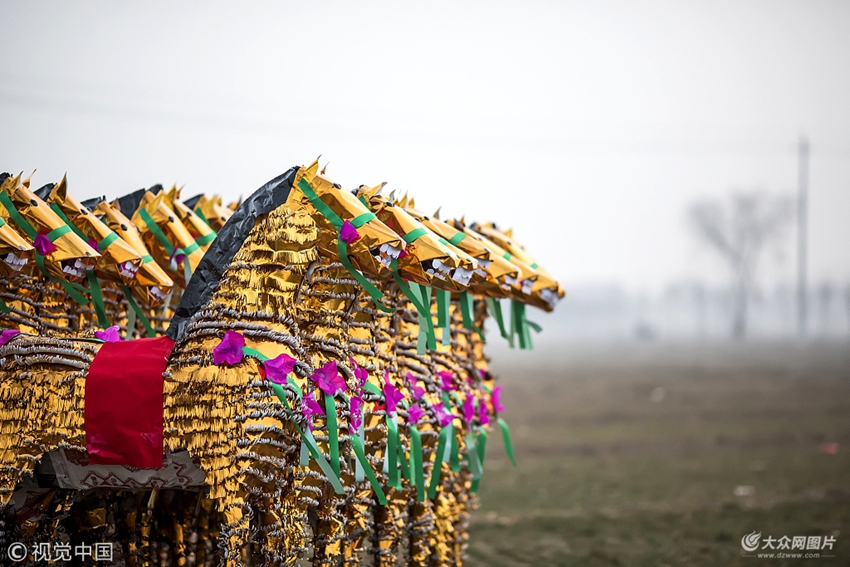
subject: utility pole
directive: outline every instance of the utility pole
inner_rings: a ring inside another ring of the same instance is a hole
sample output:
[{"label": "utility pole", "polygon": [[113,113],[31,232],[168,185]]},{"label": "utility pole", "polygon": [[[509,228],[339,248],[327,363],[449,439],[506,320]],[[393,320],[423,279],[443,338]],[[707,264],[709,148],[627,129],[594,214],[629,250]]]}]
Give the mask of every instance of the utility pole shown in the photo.
[{"label": "utility pole", "polygon": [[808,182],[809,142],[805,136],[800,137],[798,149],[798,220],[798,228],[797,232],[798,242],[798,271],[797,294],[798,334],[800,338],[805,338],[807,331],[807,228]]}]

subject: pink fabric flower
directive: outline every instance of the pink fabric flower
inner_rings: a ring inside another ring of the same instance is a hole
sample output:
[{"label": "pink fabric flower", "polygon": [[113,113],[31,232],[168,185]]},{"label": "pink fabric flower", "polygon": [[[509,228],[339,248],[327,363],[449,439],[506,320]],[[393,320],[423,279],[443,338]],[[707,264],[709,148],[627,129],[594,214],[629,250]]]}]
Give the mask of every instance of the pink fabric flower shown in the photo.
[{"label": "pink fabric flower", "polygon": [[358,430],[362,422],[362,417],[363,399],[359,396],[350,396],[350,423],[353,430]]},{"label": "pink fabric flower", "polygon": [[95,337],[109,343],[117,342],[122,340],[118,333],[119,327],[118,325],[113,325],[101,331],[95,331]]},{"label": "pink fabric flower", "polygon": [[383,388],[383,392],[385,397],[387,408],[387,413],[390,415],[394,415],[397,410],[397,404],[404,399],[404,395],[393,385],[389,378],[389,371],[387,370],[384,377],[385,381],[385,384]]},{"label": "pink fabric flower", "polygon": [[416,385],[416,378],[409,371],[406,375],[406,380],[409,388],[410,388],[414,400],[419,400],[423,397],[426,392],[425,389]]},{"label": "pink fabric flower", "polygon": [[479,406],[479,420],[482,425],[488,425],[490,422],[488,411],[486,404],[482,403]]},{"label": "pink fabric flower", "polygon": [[465,399],[463,406],[464,419],[470,427],[471,427],[475,412],[473,400],[473,395],[468,395]]},{"label": "pink fabric flower", "polygon": [[360,238],[359,234],[353,224],[349,221],[345,220],[340,230],[340,238],[349,245],[354,242]]},{"label": "pink fabric flower", "polygon": [[420,406],[416,405],[411,405],[408,409],[408,413],[409,417],[408,420],[410,424],[417,424],[424,414],[424,410]]},{"label": "pink fabric flower", "polygon": [[325,415],[325,412],[315,398],[315,392],[312,391],[303,396],[301,410],[302,414],[307,420],[308,427],[312,432],[312,415],[318,414],[319,415]]},{"label": "pink fabric flower", "polygon": [[449,425],[454,419],[454,415],[446,410],[441,403],[430,406],[434,412],[437,419],[441,426],[441,427],[445,427]]},{"label": "pink fabric flower", "polygon": [[45,256],[51,253],[56,250],[55,244],[48,238],[46,233],[39,233],[35,238],[33,244],[36,250],[40,255]]},{"label": "pink fabric flower", "polygon": [[438,373],[438,375],[441,381],[440,388],[445,391],[457,390],[457,386],[453,383],[455,377],[453,372],[449,371],[442,371]]},{"label": "pink fabric flower", "polygon": [[89,240],[87,243],[91,248],[98,252],[100,252],[98,242],[94,240]]},{"label": "pink fabric flower", "polygon": [[273,359],[266,360],[263,364],[267,379],[278,384],[285,384],[287,381],[287,377],[293,370],[297,360],[285,353],[282,353]]},{"label": "pink fabric flower", "polygon": [[354,359],[350,357],[349,361],[350,365],[353,369],[353,373],[355,377],[356,385],[356,390],[361,390],[366,383],[368,379],[368,371],[360,367]]},{"label": "pink fabric flower", "polygon": [[20,334],[20,331],[16,329],[6,329],[0,333],[0,347],[6,345],[11,339]]},{"label": "pink fabric flower", "polygon": [[491,395],[491,401],[493,405],[494,409],[497,413],[505,411],[505,409],[502,405],[500,400],[502,387],[503,386],[499,385],[493,388]]},{"label": "pink fabric flower", "polygon": [[214,364],[218,366],[223,364],[230,365],[237,364],[242,361],[244,355],[242,349],[245,345],[245,338],[239,333],[229,329],[225,334],[218,346],[213,349],[213,354]]},{"label": "pink fabric flower", "polygon": [[330,361],[314,372],[310,379],[317,383],[320,390],[327,395],[334,396],[341,392],[345,392],[347,388],[345,381],[339,373],[336,361]]}]

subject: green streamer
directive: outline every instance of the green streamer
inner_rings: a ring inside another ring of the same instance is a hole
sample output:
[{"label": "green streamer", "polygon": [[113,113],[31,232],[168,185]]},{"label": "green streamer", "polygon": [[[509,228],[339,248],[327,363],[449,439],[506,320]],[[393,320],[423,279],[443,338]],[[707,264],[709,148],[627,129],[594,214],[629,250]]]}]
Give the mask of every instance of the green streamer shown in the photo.
[{"label": "green streamer", "polygon": [[459,301],[461,309],[463,326],[468,329],[474,327],[473,310],[473,296],[467,292],[460,292]]},{"label": "green streamer", "polygon": [[336,410],[334,398],[335,397],[325,394],[324,399],[326,412],[327,428],[329,442],[330,462],[333,469],[337,476],[340,476],[339,437]]},{"label": "green streamer", "polygon": [[456,234],[449,239],[449,243],[456,246],[465,238],[466,238],[467,234],[463,232],[458,231]]},{"label": "green streamer", "polygon": [[[411,288],[401,277],[397,267],[397,261],[393,260],[391,264],[391,268],[393,272],[393,277],[402,292],[415,307],[420,317],[420,335],[422,335],[421,325],[423,321],[426,326],[426,344],[428,340],[433,344],[433,348],[436,348],[436,341],[434,337],[433,323],[430,314],[430,303],[427,307],[421,303],[422,292],[414,293]],[[419,343],[424,342],[417,339],[417,350],[420,351]],[[411,286],[417,286],[418,290],[418,285],[411,281]]]},{"label": "green streamer", "polygon": [[457,436],[454,431],[454,427],[452,424],[451,438],[450,436],[451,444],[451,456],[450,465],[453,472],[460,472],[459,446]]},{"label": "green streamer", "polygon": [[387,505],[386,497],[382,488],[366,456],[362,441],[358,436],[350,436],[351,443],[357,458],[357,461],[364,471],[380,504]]},{"label": "green streamer", "polygon": [[212,228],[211,224],[205,215],[200,207],[195,207],[194,212],[205,224],[211,228]]},{"label": "green streamer", "polygon": [[111,232],[97,243],[98,251],[104,251],[114,242],[119,238],[117,233],[110,231]]},{"label": "green streamer", "polygon": [[466,443],[466,458],[473,481],[481,479],[482,473],[482,466],[479,457],[476,439],[472,432],[468,432],[465,437]]},{"label": "green streamer", "polygon": [[387,444],[387,449],[385,459],[388,469],[388,482],[391,487],[397,490],[401,489],[398,466],[397,455],[399,440],[399,436],[397,424],[394,417],[386,414],[386,424],[388,433]]},{"label": "green streamer", "polygon": [[382,292],[365,278],[360,271],[355,268],[348,257],[347,248],[347,243],[338,237],[337,242],[338,253],[342,264],[366,291],[369,295],[378,309],[386,313],[392,313],[395,309],[382,305],[379,300],[383,297]]},{"label": "green streamer", "polygon": [[399,442],[397,446],[398,457],[398,461],[401,467],[401,473],[403,478],[409,481],[412,481],[411,474],[411,470],[408,464],[403,445]]},{"label": "green streamer", "polygon": [[442,345],[446,346],[450,345],[450,317],[449,306],[451,298],[451,292],[448,290],[437,289],[436,291],[437,297],[437,326],[442,328]]},{"label": "green streamer", "polygon": [[127,313],[127,318],[125,340],[132,340],[134,334],[136,321],[137,319],[136,312],[134,309],[130,308]]},{"label": "green streamer", "polygon": [[415,425],[410,425],[411,444],[410,455],[410,465],[412,472],[412,480],[416,487],[417,491],[417,500],[424,503],[426,496],[426,488],[424,479],[423,454],[421,436]]},{"label": "green streamer", "polygon": [[[477,438],[477,452],[479,461],[481,464],[481,473],[483,477],[484,462],[488,437],[486,430],[482,428]],[[471,486],[471,491],[474,495],[478,493],[480,482],[480,476],[478,479],[474,479]]]},{"label": "green streamer", "polygon": [[442,460],[441,456],[447,446],[449,430],[447,426],[440,431],[437,449],[435,453],[435,458],[431,473],[430,481],[428,491],[428,497],[432,499],[436,498],[436,493],[440,480],[442,465],[443,460]]},{"label": "green streamer", "polygon": [[422,227],[419,227],[402,236],[407,244],[411,244],[418,239],[428,234],[428,230]]},{"label": "green streamer", "polygon": [[[355,482],[362,482],[365,478],[365,468],[358,457],[355,464]],[[362,444],[364,439],[364,421],[361,416],[361,421],[357,431],[356,436],[357,440]]]},{"label": "green streamer", "polygon": [[39,232],[20,214],[9,196],[4,192],[0,190],[0,203],[2,203],[7,210],[12,221],[22,230],[26,233],[30,240],[34,240]]},{"label": "green streamer", "polygon": [[195,239],[195,243],[200,246],[204,246],[213,241],[217,236],[216,231],[212,231],[206,235],[200,236]]},{"label": "green streamer", "polygon": [[497,323],[500,333],[503,338],[508,339],[509,337],[507,330],[505,326],[501,303],[497,298],[485,297],[489,309]]},{"label": "green streamer", "polygon": [[121,287],[131,309],[141,321],[144,327],[148,337],[155,337],[156,334],[148,319],[133,297],[130,289],[126,285],[122,284]]},{"label": "green streamer", "polygon": [[140,217],[147,226],[149,230],[159,242],[169,257],[173,257],[175,254],[175,247],[147,211],[146,209],[142,208],[138,210]]},{"label": "green streamer", "polygon": [[514,454],[513,446],[510,433],[509,428],[506,422],[500,417],[496,419],[501,429],[503,440],[505,447],[506,452],[509,458],[515,467],[517,466],[516,460]]},{"label": "green streamer", "polygon": [[86,270],[86,274],[89,285],[89,289],[93,306],[98,320],[98,324],[104,329],[110,326],[110,322],[106,314],[103,299],[101,287],[99,282],[95,274],[94,270]]}]

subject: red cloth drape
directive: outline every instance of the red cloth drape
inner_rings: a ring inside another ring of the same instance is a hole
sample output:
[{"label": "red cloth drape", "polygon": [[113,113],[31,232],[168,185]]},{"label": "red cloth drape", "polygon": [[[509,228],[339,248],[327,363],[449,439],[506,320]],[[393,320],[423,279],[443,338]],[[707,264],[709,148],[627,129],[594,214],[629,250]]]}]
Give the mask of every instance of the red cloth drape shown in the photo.
[{"label": "red cloth drape", "polygon": [[145,468],[161,468],[163,457],[163,374],[174,343],[166,336],[103,344],[91,365],[86,379],[85,394],[85,423],[87,450],[90,464],[124,465]]}]

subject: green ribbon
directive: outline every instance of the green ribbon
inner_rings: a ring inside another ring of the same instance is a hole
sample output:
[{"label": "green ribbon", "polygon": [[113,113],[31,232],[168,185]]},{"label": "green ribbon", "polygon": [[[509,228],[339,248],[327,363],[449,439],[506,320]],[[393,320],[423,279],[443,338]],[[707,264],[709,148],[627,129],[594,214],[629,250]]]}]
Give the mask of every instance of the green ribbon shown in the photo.
[{"label": "green ribbon", "polygon": [[398,427],[394,416],[385,415],[388,435],[387,442],[387,449],[385,457],[385,462],[388,469],[388,482],[389,486],[397,490],[401,489],[398,466],[398,452],[399,438]]},{"label": "green ribbon", "polygon": [[392,260],[391,266],[393,277],[402,292],[415,307],[419,315],[420,333],[419,337],[423,337],[422,328],[423,322],[425,326],[425,341],[422,341],[417,338],[417,350],[420,354],[424,354],[423,348],[427,346],[425,343],[430,343],[432,350],[436,348],[436,341],[434,337],[433,323],[430,312],[430,297],[427,308],[422,302],[422,291],[417,289],[418,293],[412,291],[410,286],[419,286],[413,282],[409,286],[402,278],[398,270],[397,264],[397,260]]},{"label": "green ribbon", "polygon": [[137,318],[136,313],[132,308],[128,310],[127,317],[126,329],[125,340],[132,340],[135,328]]},{"label": "green ribbon", "polygon": [[69,220],[67,216],[61,208],[57,203],[51,203],[49,206],[60,218],[67,225],[85,242],[88,242],[89,238],[86,234]]},{"label": "green ribbon", "polygon": [[141,264],[143,265],[145,264],[153,261],[153,257],[150,255],[143,255]]},{"label": "green ribbon", "polygon": [[428,497],[432,499],[436,498],[436,493],[440,480],[443,459],[442,456],[448,443],[449,427],[445,427],[440,430],[437,449],[435,453],[435,458],[432,469],[428,491]]},{"label": "green ribbon", "polygon": [[472,432],[468,432],[465,437],[466,443],[466,458],[473,481],[480,480],[483,472],[482,465],[478,454],[476,438]]},{"label": "green ribbon", "polygon": [[406,234],[402,237],[407,244],[411,244],[415,241],[428,233],[428,230],[422,227],[420,227],[413,230]]},{"label": "green ribbon", "polygon": [[498,325],[500,333],[503,338],[508,339],[509,337],[507,330],[505,326],[501,303],[497,298],[487,297],[485,299],[489,309]]},{"label": "green ribbon", "polygon": [[472,295],[466,292],[460,292],[459,301],[461,309],[463,327],[468,329],[473,327],[474,321],[472,313],[473,311],[473,299]]},{"label": "green ribbon", "polygon": [[410,425],[411,446],[410,453],[410,467],[412,471],[412,481],[415,485],[417,490],[417,500],[424,503],[426,495],[426,488],[424,479],[423,458],[423,453],[421,436],[415,425]]},{"label": "green ribbon", "polygon": [[431,301],[431,294],[432,290],[431,286],[421,286],[414,282],[410,282],[410,288],[414,296],[418,295],[421,299],[421,303],[416,307],[419,315],[419,331],[417,339],[417,353],[423,355],[429,350],[436,350],[436,341],[434,327],[430,309]]},{"label": "green ribbon", "polygon": [[509,428],[506,422],[500,417],[496,419],[501,429],[503,440],[505,447],[506,452],[513,465],[516,467],[517,463],[514,454],[513,446],[510,433]]},{"label": "green ribbon", "polygon": [[400,441],[397,446],[398,461],[400,465],[401,469],[401,476],[405,479],[412,482],[411,471],[405,453],[405,449]]},{"label": "green ribbon", "polygon": [[96,276],[94,270],[86,270],[86,274],[89,285],[89,289],[93,306],[98,319],[98,324],[104,329],[110,326],[110,322],[106,314],[103,299],[101,287],[97,277]]},{"label": "green ribbon", "polygon": [[376,476],[366,456],[362,441],[358,436],[350,436],[351,443],[360,466],[364,471],[375,493],[379,503],[382,505],[387,505],[387,500],[379,481]]},{"label": "green ribbon", "polygon": [[450,431],[451,448],[450,459],[450,465],[453,472],[460,472],[459,446],[456,433],[455,432],[454,424],[449,425]]},{"label": "green ribbon", "polygon": [[531,266],[530,267],[535,270],[539,268],[539,265],[537,263],[533,263],[529,265]]},{"label": "green ribbon", "polygon": [[[348,257],[347,246],[338,233],[337,238],[337,247],[341,263],[366,291],[370,296],[378,309],[386,313],[391,313],[395,310],[385,306],[378,301],[384,296],[377,288],[366,279],[360,271],[355,268]],[[325,203],[318,196],[306,180],[303,178],[298,181],[298,187],[310,201],[313,206],[340,232],[343,225],[342,219]],[[351,221],[353,227],[358,228],[376,216],[372,213],[363,213]]]},{"label": "green ribbon", "polygon": [[195,243],[200,246],[204,246],[211,242],[215,239],[217,235],[215,231],[211,231],[211,232],[205,235],[199,237],[195,239]]},{"label": "green ribbon", "polygon": [[448,290],[436,289],[437,299],[437,327],[442,328],[442,345],[447,347],[450,343],[450,317],[449,306],[451,299],[451,292]]},{"label": "green ribbon", "polygon": [[337,476],[340,476],[339,436],[337,419],[335,402],[333,396],[325,394],[324,398],[326,413],[326,418],[329,443],[330,462],[333,469]]},{"label": "green ribbon", "polygon": [[[133,297],[130,289],[124,283],[121,286],[123,292],[132,312],[141,320],[148,337],[155,337],[156,334],[148,319]],[[128,327],[128,334],[133,334]]]},{"label": "green ribbon", "polygon": [[448,240],[450,244],[457,246],[465,237],[466,239],[467,234],[459,231],[453,236]]},{"label": "green ribbon", "polygon": [[118,234],[111,230],[108,235],[99,241],[97,245],[99,251],[104,251],[114,242],[118,239]]},{"label": "green ribbon", "polygon": [[[511,336],[518,336],[520,349],[525,350],[530,350],[533,348],[530,331],[530,325],[526,318],[526,304],[516,300],[511,300]],[[539,332],[539,325],[533,324]]]},{"label": "green ribbon", "polygon": [[[485,455],[488,436],[486,430],[482,428],[477,438],[476,445],[477,443],[477,451],[478,459],[481,465],[481,473],[483,476],[483,466]],[[473,480],[471,487],[471,491],[474,495],[478,493],[480,481],[480,477]]]}]

